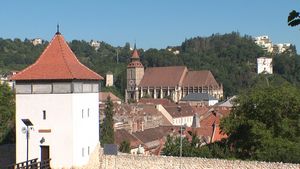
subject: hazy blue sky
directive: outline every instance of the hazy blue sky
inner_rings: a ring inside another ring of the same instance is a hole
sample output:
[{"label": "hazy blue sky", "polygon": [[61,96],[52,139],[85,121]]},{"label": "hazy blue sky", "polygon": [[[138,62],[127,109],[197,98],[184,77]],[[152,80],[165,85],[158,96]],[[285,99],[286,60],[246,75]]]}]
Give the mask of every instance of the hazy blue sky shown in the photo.
[{"label": "hazy blue sky", "polygon": [[0,37],[5,38],[32,38],[39,37],[43,39],[50,40],[56,31],[56,24],[60,23],[60,30],[67,40],[80,39],[89,40],[93,39],[107,42],[115,46],[122,46],[127,42],[133,43],[136,40],[138,48],[164,48],[169,45],[180,45],[185,38],[189,38],[197,36],[208,36],[214,33],[228,33],[234,31],[239,31],[242,35],[247,34],[252,36],[269,35],[271,39],[274,43],[280,43],[289,42],[295,44],[300,49],[300,26],[293,28],[287,26],[287,17],[289,12],[294,9],[300,11],[300,0],[109,0],[105,1],[99,0],[51,0],[47,1],[37,0],[10,0],[0,2]]}]

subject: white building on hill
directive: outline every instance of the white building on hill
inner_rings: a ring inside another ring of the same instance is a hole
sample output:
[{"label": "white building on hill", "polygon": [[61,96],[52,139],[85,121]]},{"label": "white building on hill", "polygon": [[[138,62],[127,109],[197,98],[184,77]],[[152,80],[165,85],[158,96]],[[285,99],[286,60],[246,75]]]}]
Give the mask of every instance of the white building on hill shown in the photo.
[{"label": "white building on hill", "polygon": [[262,73],[267,74],[273,74],[272,58],[260,57],[261,58],[257,58],[257,72],[258,74]]},{"label": "white building on hill", "polygon": [[13,76],[12,79],[16,81],[16,162],[18,163],[26,160],[26,127],[23,121],[27,119],[34,125],[30,127],[29,148],[29,159],[38,158],[39,161],[51,158],[51,168],[66,168],[79,167],[87,164],[91,154],[99,143],[99,109],[98,105],[99,81],[103,79],[101,76],[86,67],[78,61],[75,55],[69,47],[61,34],[58,31],[48,46],[35,63]]}]

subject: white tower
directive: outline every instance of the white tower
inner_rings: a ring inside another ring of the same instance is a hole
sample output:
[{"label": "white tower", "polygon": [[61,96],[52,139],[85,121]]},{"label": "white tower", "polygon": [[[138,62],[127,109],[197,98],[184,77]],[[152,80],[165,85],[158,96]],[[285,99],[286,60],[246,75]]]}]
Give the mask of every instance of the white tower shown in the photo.
[{"label": "white tower", "polygon": [[261,58],[257,58],[257,72],[258,74],[262,73],[267,74],[273,74],[272,58],[260,57]]},{"label": "white tower", "polygon": [[104,86],[108,87],[113,86],[113,73],[109,71],[108,73],[107,71],[106,78],[106,85]]},{"label": "white tower", "polygon": [[99,142],[99,110],[98,103],[99,81],[103,78],[80,63],[69,47],[61,34],[58,31],[50,43],[35,63],[13,76],[12,79],[16,81],[16,163],[26,161],[26,134],[23,133],[25,125],[21,120],[28,119],[34,124],[30,130],[28,158],[31,159],[38,158],[39,161],[50,158],[50,163],[52,168],[68,168],[81,166],[87,164],[89,157]]}]

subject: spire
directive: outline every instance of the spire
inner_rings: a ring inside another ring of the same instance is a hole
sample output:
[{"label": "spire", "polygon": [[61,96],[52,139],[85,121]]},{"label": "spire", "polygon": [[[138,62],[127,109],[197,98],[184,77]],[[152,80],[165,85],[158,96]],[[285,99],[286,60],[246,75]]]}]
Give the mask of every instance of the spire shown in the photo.
[{"label": "spire", "polygon": [[140,58],[138,52],[136,48],[136,43],[134,43],[134,49],[131,57],[131,61],[128,65],[127,67],[143,67],[142,63],[140,62]]},{"label": "spire", "polygon": [[136,42],[135,40],[134,46],[134,50],[136,50]]},{"label": "spire", "polygon": [[57,24],[57,30],[56,34],[58,35],[62,33],[59,32],[59,24]]}]

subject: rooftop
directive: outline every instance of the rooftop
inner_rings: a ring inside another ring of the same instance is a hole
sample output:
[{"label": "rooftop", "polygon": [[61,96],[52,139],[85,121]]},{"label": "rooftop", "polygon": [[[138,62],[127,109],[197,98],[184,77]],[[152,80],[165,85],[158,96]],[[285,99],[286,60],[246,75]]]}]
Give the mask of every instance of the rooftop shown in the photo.
[{"label": "rooftop", "polygon": [[15,80],[71,80],[102,80],[103,78],[98,74],[94,72],[79,62],[75,55],[70,48],[62,35],[58,31],[54,36],[49,44],[34,64],[31,65],[15,75],[10,79]]}]

